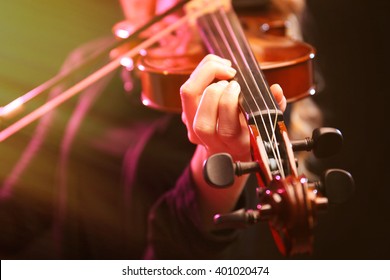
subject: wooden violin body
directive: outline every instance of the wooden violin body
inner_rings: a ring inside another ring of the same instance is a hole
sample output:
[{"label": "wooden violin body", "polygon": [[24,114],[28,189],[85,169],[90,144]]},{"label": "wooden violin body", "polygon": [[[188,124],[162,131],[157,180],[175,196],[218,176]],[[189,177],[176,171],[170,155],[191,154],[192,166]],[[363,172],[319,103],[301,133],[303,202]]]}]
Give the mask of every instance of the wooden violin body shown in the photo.
[{"label": "wooden violin body", "polygon": [[[292,39],[286,35],[286,20],[274,15],[270,17],[268,23],[265,14],[260,14],[260,18],[249,15],[243,15],[240,19],[242,24],[246,27],[245,32],[254,54],[264,73],[269,84],[280,84],[284,91],[285,97],[289,103],[315,93],[315,83],[313,73],[313,59],[315,55],[315,50],[311,45]],[[188,52],[176,55],[174,50],[161,48],[146,50],[143,55],[139,57],[137,63],[143,87],[142,102],[148,106],[159,110],[181,113],[181,104],[179,92],[180,87],[186,80],[201,60],[208,52],[202,44],[190,48]]]}]

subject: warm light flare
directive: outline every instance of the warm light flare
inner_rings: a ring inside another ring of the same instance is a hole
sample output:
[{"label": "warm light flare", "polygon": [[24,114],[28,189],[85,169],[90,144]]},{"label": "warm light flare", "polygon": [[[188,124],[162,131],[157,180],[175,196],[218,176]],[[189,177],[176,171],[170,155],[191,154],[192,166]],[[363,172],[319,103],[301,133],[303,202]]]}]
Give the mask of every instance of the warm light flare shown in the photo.
[{"label": "warm light flare", "polygon": [[14,116],[21,111],[22,107],[23,109],[24,99],[21,97],[19,97],[5,106],[0,108],[0,117],[3,118],[10,118]]}]

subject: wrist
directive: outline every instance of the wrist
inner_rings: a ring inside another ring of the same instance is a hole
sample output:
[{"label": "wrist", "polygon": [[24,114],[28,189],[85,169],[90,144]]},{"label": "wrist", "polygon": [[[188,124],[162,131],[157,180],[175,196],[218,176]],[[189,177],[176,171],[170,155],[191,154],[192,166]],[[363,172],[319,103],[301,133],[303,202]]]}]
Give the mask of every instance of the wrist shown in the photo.
[{"label": "wrist", "polygon": [[197,190],[196,192],[199,205],[200,215],[203,222],[206,228],[212,227],[214,214],[231,212],[235,207],[248,177],[247,175],[237,177],[232,186],[222,189],[215,188],[209,185],[205,180],[203,176],[203,169],[204,161],[211,155],[204,146],[198,145],[190,164],[192,174]]}]

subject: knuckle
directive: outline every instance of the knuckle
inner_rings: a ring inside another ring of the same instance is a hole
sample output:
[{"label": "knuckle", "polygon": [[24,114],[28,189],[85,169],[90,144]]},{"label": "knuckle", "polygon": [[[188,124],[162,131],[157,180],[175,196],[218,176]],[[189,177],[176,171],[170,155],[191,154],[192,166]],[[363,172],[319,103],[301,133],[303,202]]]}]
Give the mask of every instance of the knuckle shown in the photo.
[{"label": "knuckle", "polygon": [[219,61],[215,59],[215,55],[213,59],[213,57],[209,57],[211,58],[205,60],[202,65],[202,69],[206,70],[210,73],[214,73],[214,75],[219,72],[221,72],[224,68],[225,70],[225,65],[220,62]]},{"label": "knuckle", "polygon": [[200,142],[197,136],[193,134],[193,133],[189,131],[187,134],[187,136],[190,142],[194,144],[200,144]]},{"label": "knuckle", "polygon": [[218,92],[217,87],[213,84],[211,85],[210,85],[204,90],[203,95],[213,95],[217,93]]},{"label": "knuckle", "polygon": [[240,134],[240,131],[234,128],[230,127],[219,127],[218,130],[218,134],[220,138],[224,139],[224,141],[229,142],[231,142],[238,138]]},{"label": "knuckle", "polygon": [[214,83],[210,84],[205,90],[204,93],[207,94],[215,94],[219,93],[223,90],[223,86],[219,83]]},{"label": "knuckle", "polygon": [[185,112],[183,111],[181,115],[181,119],[182,123],[186,125],[187,126],[188,125],[187,122],[187,117]]},{"label": "knuckle", "polygon": [[201,138],[209,137],[215,134],[215,126],[210,123],[206,121],[197,121],[193,123],[193,129],[196,135]]},{"label": "knuckle", "polygon": [[207,54],[204,58],[204,60],[202,61],[207,62],[214,61],[216,59],[216,55],[212,54]]},{"label": "knuckle", "polygon": [[219,104],[220,110],[224,110],[225,112],[227,111],[231,111],[234,105],[235,108],[237,102],[231,95],[227,94],[223,94],[219,101]]},{"label": "knuckle", "polygon": [[193,87],[191,86],[190,82],[185,82],[180,88],[180,94],[181,96],[186,98],[187,97],[192,96],[194,93]]}]

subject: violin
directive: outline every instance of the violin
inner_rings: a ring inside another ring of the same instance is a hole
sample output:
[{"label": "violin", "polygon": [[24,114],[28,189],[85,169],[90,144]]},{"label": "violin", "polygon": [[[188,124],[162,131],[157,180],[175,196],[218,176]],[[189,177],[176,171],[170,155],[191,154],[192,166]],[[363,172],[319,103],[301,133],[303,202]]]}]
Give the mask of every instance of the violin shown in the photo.
[{"label": "violin", "polygon": [[[288,19],[276,11],[271,10],[266,13],[258,13],[246,12],[239,15],[239,22],[243,29],[257,62],[259,63],[269,84],[280,84],[288,102],[292,102],[316,93],[313,73],[313,60],[315,56],[315,50],[312,46],[301,41],[295,40],[287,36],[288,30]],[[192,46],[184,53],[175,54],[174,49],[152,48],[145,50],[136,63],[139,71],[143,90],[141,98],[146,106],[167,112],[180,113],[182,109],[179,92],[180,87],[186,80],[201,60],[209,51],[202,45]],[[113,33],[120,33],[119,26]]]},{"label": "violin", "polygon": [[268,84],[278,82],[283,88],[288,100],[293,101],[312,94],[314,90],[311,61],[314,56],[314,49],[309,45],[297,42],[283,36],[254,36],[243,29],[242,22],[236,14],[229,1],[208,1],[214,3],[207,6],[205,1],[192,1],[186,6],[187,14],[202,13],[195,19],[205,48],[183,55],[166,57],[163,52],[145,52],[138,62],[143,88],[142,100],[145,105],[161,110],[172,112],[181,112],[178,94],[180,85],[184,83],[188,76],[206,53],[212,53],[230,60],[237,71],[235,79],[241,86],[240,107],[246,118],[250,133],[252,162],[234,162],[229,154],[215,154],[204,163],[204,178],[212,187],[225,188],[233,184],[235,177],[250,173],[255,173],[258,181],[258,204],[256,209],[241,209],[232,213],[221,213],[214,216],[214,224],[226,227],[242,227],[262,221],[268,222],[279,251],[286,256],[313,252],[313,230],[317,220],[318,213],[326,209],[329,203],[343,203],[353,191],[353,178],[347,171],[336,169],[328,170],[320,182],[310,182],[304,174],[299,174],[294,154],[298,151],[312,151],[319,158],[331,155],[339,150],[342,144],[342,135],[339,130],[331,128],[320,128],[313,131],[312,138],[296,141],[291,141],[280,110],[270,91]]},{"label": "violin", "polygon": [[[313,230],[317,221],[318,213],[327,208],[329,203],[343,203],[353,191],[353,179],[347,171],[336,169],[327,170],[320,182],[310,182],[304,174],[299,174],[294,153],[300,151],[311,151],[319,158],[331,155],[339,150],[342,144],[341,132],[333,128],[319,128],[314,130],[311,138],[293,141],[289,139],[283,114],[271,94],[268,84],[277,82],[282,86],[289,101],[297,100],[313,93],[314,89],[311,60],[314,56],[314,49],[306,44],[299,44],[283,36],[272,34],[260,36],[251,28],[243,29],[242,22],[238,17],[229,1],[211,1],[195,0],[183,1],[152,20],[129,36],[127,40],[132,40],[152,25],[171,13],[185,7],[186,14],[177,21],[118,56],[105,66],[56,97],[37,110],[0,132],[0,142],[65,101],[120,66],[124,58],[139,57],[138,66],[143,84],[143,101],[145,105],[169,112],[180,112],[179,88],[206,52],[212,53],[230,60],[237,71],[236,80],[241,86],[240,108],[246,119],[248,129],[250,133],[252,162],[234,162],[229,154],[215,154],[204,163],[204,177],[209,184],[218,188],[228,188],[234,181],[236,176],[251,173],[255,173],[258,184],[258,204],[256,209],[241,209],[232,213],[220,213],[214,216],[214,221],[217,226],[242,227],[263,221],[268,222],[278,248],[281,253],[288,256],[295,254],[311,252],[313,247]],[[184,56],[177,56],[173,59],[162,55],[151,47],[156,45],[160,40],[188,22],[196,22],[204,46]],[[61,76],[46,83],[51,86],[64,78]],[[0,116],[5,116],[9,107],[3,107],[0,111]],[[33,94],[37,94],[43,90],[38,88]],[[247,19],[246,26],[252,26]],[[146,55],[139,55],[146,50]]]}]

